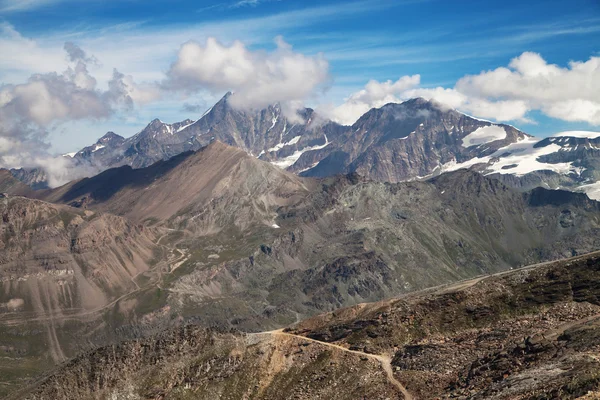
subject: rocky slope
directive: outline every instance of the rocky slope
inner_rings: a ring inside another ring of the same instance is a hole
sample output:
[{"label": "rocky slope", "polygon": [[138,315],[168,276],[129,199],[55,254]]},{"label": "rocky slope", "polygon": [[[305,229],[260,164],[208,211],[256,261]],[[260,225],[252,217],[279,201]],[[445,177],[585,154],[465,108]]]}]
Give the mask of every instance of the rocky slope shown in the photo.
[{"label": "rocky slope", "polygon": [[429,181],[392,184],[371,182],[354,175],[317,181],[300,178],[254,158],[235,148],[215,142],[201,151],[188,154],[138,170],[123,167],[44,193],[45,199],[92,210],[107,211],[166,230],[162,243],[176,250],[181,257],[161,286],[165,291],[158,304],[169,308],[171,314],[202,315],[205,323],[254,329],[293,321],[297,318],[351,304],[379,299],[485,273],[491,273],[528,263],[580,254],[600,248],[600,205],[581,194],[540,189],[522,193],[474,172],[464,170],[442,175]]},{"label": "rocky slope", "polygon": [[[117,216],[86,211],[19,197],[8,196],[0,199],[0,211],[2,218],[0,225],[0,352],[3,360],[0,365],[4,391],[8,382],[17,383],[76,353],[89,338],[73,336],[75,326],[85,327],[96,312],[108,306],[124,294],[136,289],[137,285],[133,278],[149,270],[156,248],[154,243],[156,231],[135,225]],[[101,326],[96,320],[95,327]]]},{"label": "rocky slope", "polygon": [[388,301],[345,309],[304,321],[291,329],[291,333],[306,335],[312,338],[374,353],[392,353],[395,376],[418,398],[528,399],[533,398],[596,398],[590,392],[600,395],[600,362],[598,358],[600,347],[600,312],[599,291],[600,257],[595,254],[509,272],[431,290]]},{"label": "rocky slope", "polygon": [[408,399],[459,398],[469,399],[594,398],[600,394],[600,285],[600,259],[594,254],[459,283],[376,303],[359,305],[303,321],[285,330],[255,334],[224,333],[188,327],[164,333],[156,337],[98,349],[78,357],[16,397],[32,399],[152,398],[297,399],[330,398]]},{"label": "rocky slope", "polygon": [[[171,228],[185,228],[214,233],[228,226],[244,226],[256,221],[271,227],[276,216],[274,210],[278,207],[293,204],[308,193],[311,183],[267,163],[255,159],[242,150],[215,141],[199,151],[183,153],[167,161],[161,161],[147,168],[133,169],[128,166],[109,170],[94,177],[73,182],[57,189],[39,194],[46,200],[101,210],[128,217],[140,222],[146,220],[168,221]],[[206,212],[211,209],[211,216]]]}]

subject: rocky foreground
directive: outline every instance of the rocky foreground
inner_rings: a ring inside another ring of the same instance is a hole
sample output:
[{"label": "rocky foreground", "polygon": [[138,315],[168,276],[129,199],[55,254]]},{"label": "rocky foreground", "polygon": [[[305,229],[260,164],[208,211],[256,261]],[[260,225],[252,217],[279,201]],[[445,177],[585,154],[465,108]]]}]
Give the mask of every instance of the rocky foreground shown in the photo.
[{"label": "rocky foreground", "polygon": [[593,254],[534,266],[428,290],[385,301],[354,306],[306,320],[284,330],[249,334],[211,330],[188,326],[165,332],[157,336],[101,348],[72,360],[15,397],[31,399],[242,399],[411,399],[449,398],[478,399],[552,399],[597,398],[600,393],[600,254]]}]

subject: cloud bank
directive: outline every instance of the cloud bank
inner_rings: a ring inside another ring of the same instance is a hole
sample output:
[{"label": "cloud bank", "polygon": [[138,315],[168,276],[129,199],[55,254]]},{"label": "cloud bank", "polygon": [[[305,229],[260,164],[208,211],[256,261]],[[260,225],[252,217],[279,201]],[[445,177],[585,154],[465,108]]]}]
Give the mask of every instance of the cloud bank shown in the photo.
[{"label": "cloud bank", "polygon": [[553,64],[549,64],[537,53],[526,52],[512,60],[507,67],[501,67],[475,75],[468,75],[458,80],[454,88],[421,88],[419,75],[405,76],[394,82],[388,81],[384,82],[370,81],[364,89],[349,96],[344,103],[336,107],[326,106],[322,108],[323,112],[340,123],[351,124],[370,108],[379,107],[389,102],[397,102],[416,97],[421,97],[435,100],[449,107],[457,109],[479,117],[503,121],[533,122],[526,116],[529,111],[539,111],[550,117],[573,122],[585,122],[591,125],[600,125],[600,57],[592,57],[586,62],[571,61],[566,69]]},{"label": "cloud bank", "polygon": [[328,63],[322,55],[308,56],[296,52],[279,36],[276,40],[276,49],[272,52],[248,50],[243,43],[236,41],[229,46],[221,44],[214,38],[208,38],[205,44],[190,41],[181,46],[176,59],[167,74],[167,78],[162,85],[165,89],[191,93],[206,90],[219,94],[229,91],[234,92],[229,101],[233,106],[243,109],[260,109],[279,101],[287,117],[297,118],[296,111],[303,105],[305,100],[314,95],[316,91],[328,81]]},{"label": "cloud bank", "polygon": [[95,78],[88,72],[88,64],[96,62],[93,57],[88,57],[82,49],[72,43],[66,43],[64,48],[72,64],[62,73],[33,74],[26,83],[0,86],[0,166],[7,168],[28,167],[42,167],[47,172],[50,184],[57,185],[80,176],[88,172],[83,168],[72,168],[71,162],[61,157],[52,157],[47,152],[49,145],[45,142],[49,130],[66,121],[107,119],[119,111],[131,110],[136,99],[148,97],[143,89],[139,89],[130,78],[115,70],[106,90],[99,89]]}]

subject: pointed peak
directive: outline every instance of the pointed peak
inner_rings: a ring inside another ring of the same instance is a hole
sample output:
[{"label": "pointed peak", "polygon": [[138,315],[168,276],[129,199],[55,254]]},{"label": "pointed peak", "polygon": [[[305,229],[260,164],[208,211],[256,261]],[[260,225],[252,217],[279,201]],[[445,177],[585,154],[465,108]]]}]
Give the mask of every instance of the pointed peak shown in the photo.
[{"label": "pointed peak", "polygon": [[418,105],[424,105],[429,103],[431,102],[422,97],[416,97],[405,101],[405,102],[402,103]]},{"label": "pointed peak", "polygon": [[229,99],[233,94],[231,91],[229,91],[215,104],[223,104],[227,103]]},{"label": "pointed peak", "polygon": [[121,141],[125,139],[121,136],[111,131],[110,131],[103,135],[97,142],[97,144],[105,144],[109,142],[117,141]]},{"label": "pointed peak", "polygon": [[165,123],[161,120],[157,118],[155,118],[147,125],[145,129],[155,129],[168,124]]}]

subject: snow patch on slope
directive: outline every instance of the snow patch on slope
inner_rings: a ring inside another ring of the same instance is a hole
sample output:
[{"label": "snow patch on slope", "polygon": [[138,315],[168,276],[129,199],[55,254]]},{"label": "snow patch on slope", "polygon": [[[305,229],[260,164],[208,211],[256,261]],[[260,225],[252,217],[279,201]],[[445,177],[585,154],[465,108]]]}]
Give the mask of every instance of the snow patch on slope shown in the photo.
[{"label": "snow patch on slope", "polygon": [[489,168],[493,173],[510,174],[521,176],[534,171],[543,170],[548,170],[563,174],[567,174],[571,172],[577,172],[575,167],[570,162],[560,163],[546,163],[538,161],[539,157],[557,152],[561,150],[561,146],[555,144],[551,144],[547,146],[535,148],[534,145],[539,141],[535,138],[527,138],[499,149],[490,157],[498,157],[506,153],[512,153],[509,155],[501,158]]},{"label": "snow patch on slope", "polygon": [[177,130],[177,132],[179,132],[188,127],[194,124],[197,121],[192,121],[191,123],[180,127]]},{"label": "snow patch on slope", "polygon": [[507,135],[504,127],[491,125],[479,128],[474,131],[466,136],[462,140],[462,146],[466,148],[472,146],[479,145],[499,140],[505,139]]},{"label": "snow patch on slope", "polygon": [[535,171],[547,170],[562,174],[576,173],[581,174],[582,168],[573,166],[571,162],[557,163],[547,163],[539,161],[539,157],[560,151],[562,147],[556,144],[552,144],[542,147],[534,147],[539,140],[533,137],[527,137],[501,148],[491,155],[482,157],[476,157],[461,163],[459,163],[453,160],[440,166],[441,172],[453,171],[464,168],[469,168],[477,164],[487,164],[485,175],[494,173],[505,174],[512,174],[518,176],[522,176]]},{"label": "snow patch on slope", "polygon": [[300,150],[295,151],[294,153],[280,160],[270,162],[273,163],[272,164],[284,169],[294,164],[300,157],[304,153],[310,151],[322,149],[330,144],[326,135],[324,135],[325,139],[325,144],[321,145],[311,146],[306,147]]},{"label": "snow patch on slope", "polygon": [[268,152],[277,151],[286,146],[296,144],[301,138],[301,134],[300,136],[296,136],[289,141],[290,142],[280,143],[271,148],[267,149]]}]

